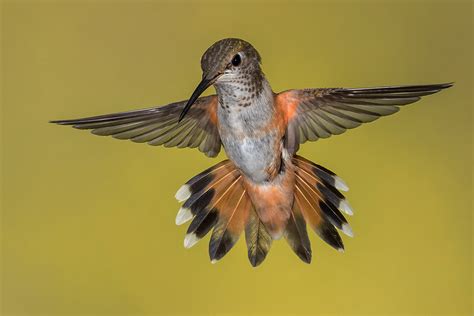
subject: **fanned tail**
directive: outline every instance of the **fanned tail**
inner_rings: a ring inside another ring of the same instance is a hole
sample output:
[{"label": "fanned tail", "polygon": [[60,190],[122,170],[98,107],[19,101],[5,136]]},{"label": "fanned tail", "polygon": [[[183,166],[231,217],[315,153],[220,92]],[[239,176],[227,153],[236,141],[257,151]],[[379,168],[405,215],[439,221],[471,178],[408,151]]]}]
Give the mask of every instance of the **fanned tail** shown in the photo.
[{"label": "fanned tail", "polygon": [[[310,263],[312,258],[310,242],[306,227],[306,223],[328,244],[340,251],[345,249],[337,229],[352,237],[352,231],[342,212],[352,215],[352,209],[339,190],[348,191],[346,184],[332,172],[325,168],[299,156],[294,156],[288,167],[288,182],[281,182],[257,189],[246,181],[232,162],[228,160],[223,161],[197,175],[184,184],[175,195],[177,199],[184,202],[177,215],[175,222],[179,225],[191,220],[184,242],[186,248],[191,247],[212,230],[209,246],[209,255],[212,263],[221,259],[230,251],[245,230],[248,258],[252,266],[257,266],[263,262],[271,247],[273,239],[278,239],[278,234],[272,234],[273,225],[269,225],[274,217],[283,218],[281,212],[288,215],[282,227],[283,235],[294,252],[306,263]],[[291,193],[293,197],[286,201],[279,191]],[[285,191],[283,184],[291,184],[292,191]],[[286,209],[276,206],[289,205]]]},{"label": "fanned tail", "polygon": [[178,213],[176,219],[176,224],[180,225],[192,219],[191,223],[188,228],[184,243],[186,248],[191,247],[213,229],[209,245],[209,255],[212,263],[218,261],[229,252],[238,240],[244,229],[246,236],[249,260],[253,266],[260,264],[265,258],[271,246],[271,240],[265,228],[256,214],[251,201],[243,185],[241,175],[230,160],[226,160],[204,171],[191,179],[177,191],[176,198],[180,201],[185,201]]}]

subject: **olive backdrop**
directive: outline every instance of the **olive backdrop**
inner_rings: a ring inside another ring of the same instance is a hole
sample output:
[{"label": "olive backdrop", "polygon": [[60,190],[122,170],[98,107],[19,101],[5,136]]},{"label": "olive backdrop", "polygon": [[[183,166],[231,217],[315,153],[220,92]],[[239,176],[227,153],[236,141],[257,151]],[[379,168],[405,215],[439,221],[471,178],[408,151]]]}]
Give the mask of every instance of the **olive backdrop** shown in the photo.
[{"label": "olive backdrop", "polygon": [[[2,315],[366,315],[472,314],[472,166],[473,10],[471,1],[335,1],[301,2],[95,1],[3,1],[2,8]],[[201,76],[199,60],[206,47],[224,37],[240,37],[252,43],[262,54],[264,70],[275,91],[309,87],[344,87],[455,82],[455,87],[404,108],[401,112],[334,137],[302,146],[300,154],[338,173],[352,189],[346,194],[356,213],[350,219],[356,238],[344,238],[346,253],[337,253],[311,233],[314,256],[311,266],[300,262],[283,240],[275,242],[265,262],[256,269],[249,266],[243,237],[225,258],[213,266],[208,260],[208,237],[189,250],[182,248],[186,227],[173,223],[179,206],[173,194],[187,179],[225,158],[225,154],[210,160],[196,150],[156,147],[94,136],[84,131],[48,124],[48,120],[80,117],[161,105],[188,98]]]}]

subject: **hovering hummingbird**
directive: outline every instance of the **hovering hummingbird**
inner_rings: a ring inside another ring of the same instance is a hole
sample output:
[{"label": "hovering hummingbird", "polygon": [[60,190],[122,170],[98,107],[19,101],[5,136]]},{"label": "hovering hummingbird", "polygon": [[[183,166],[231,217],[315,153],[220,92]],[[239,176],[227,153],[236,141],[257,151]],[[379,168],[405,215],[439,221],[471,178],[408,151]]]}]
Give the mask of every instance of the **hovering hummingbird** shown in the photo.
[{"label": "hovering hummingbird", "polygon": [[[335,173],[296,154],[300,144],[340,134],[363,123],[398,112],[400,106],[418,101],[421,97],[451,87],[453,83],[362,88],[320,88],[284,91],[275,94],[261,69],[261,56],[251,44],[241,39],[229,38],[214,43],[201,58],[202,79],[189,99],[159,107],[78,119],[51,121],[63,125],[70,125],[79,129],[91,129],[93,134],[157,145],[197,148],[209,157],[217,157],[222,145],[228,158],[193,177],[176,192],[176,200],[184,202],[177,215],[175,223],[179,225],[191,220],[183,244],[188,249],[212,230],[209,247],[211,263],[221,259],[234,245],[244,230],[251,266],[257,266],[264,260],[274,240],[284,237],[298,257],[308,264],[311,260],[311,247],[306,228],[307,224],[328,244],[340,251],[345,250],[338,229],[350,237],[354,234],[342,213],[353,215],[351,207],[340,191],[348,191],[348,186]],[[212,84],[218,94],[204,97],[199,97]]]}]

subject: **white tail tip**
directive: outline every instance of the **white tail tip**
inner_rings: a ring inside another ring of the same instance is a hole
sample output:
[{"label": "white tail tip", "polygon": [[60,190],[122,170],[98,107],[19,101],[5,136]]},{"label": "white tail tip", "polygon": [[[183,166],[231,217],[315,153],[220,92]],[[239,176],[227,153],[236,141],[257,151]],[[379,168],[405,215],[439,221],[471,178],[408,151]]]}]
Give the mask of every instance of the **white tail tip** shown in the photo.
[{"label": "white tail tip", "polygon": [[176,221],[176,225],[180,225],[190,220],[193,216],[190,209],[188,208],[181,207],[178,212],[176,218],[175,223]]},{"label": "white tail tip", "polygon": [[339,206],[340,210],[349,215],[354,215],[353,210],[349,203],[345,200],[341,200]]},{"label": "white tail tip", "polygon": [[199,238],[197,238],[196,234],[192,233],[188,234],[187,234],[184,240],[184,247],[186,248],[190,248],[194,245],[199,241]]},{"label": "white tail tip", "polygon": [[339,190],[344,191],[349,191],[349,187],[347,185],[340,177],[336,176],[334,176],[335,183],[335,187]]},{"label": "white tail tip", "polygon": [[185,184],[179,188],[175,195],[175,198],[180,202],[187,200],[191,195],[191,193],[189,185]]},{"label": "white tail tip", "polygon": [[343,233],[350,237],[353,237],[354,235],[352,230],[350,226],[348,226],[350,225],[346,223],[342,225],[342,229]]}]

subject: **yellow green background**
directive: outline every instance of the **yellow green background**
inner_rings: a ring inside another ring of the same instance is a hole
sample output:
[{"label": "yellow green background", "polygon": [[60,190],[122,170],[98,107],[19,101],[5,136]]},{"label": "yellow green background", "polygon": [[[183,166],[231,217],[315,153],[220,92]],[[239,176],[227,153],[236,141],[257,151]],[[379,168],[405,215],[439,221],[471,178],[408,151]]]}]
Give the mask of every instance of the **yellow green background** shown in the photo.
[{"label": "yellow green background", "polygon": [[[472,315],[472,159],[473,17],[472,2],[447,1],[207,2],[74,1],[3,1],[2,12],[2,315],[405,315]],[[46,123],[52,119],[75,118],[165,104],[188,97],[200,79],[199,59],[207,47],[223,37],[240,37],[252,43],[262,53],[264,70],[275,91],[292,88],[434,83],[456,81],[455,87],[406,108],[399,113],[332,138],[304,145],[300,154],[337,172],[351,187],[347,195],[356,213],[350,220],[355,233],[353,240],[345,237],[346,253],[338,253],[311,234],[314,257],[312,265],[303,264],[283,241],[276,242],[265,262],[257,269],[249,265],[243,240],[216,266],[209,263],[206,238],[190,250],[182,248],[186,227],[173,224],[179,205],[174,198],[175,191],[189,178],[224,158],[209,159],[196,150],[155,147],[93,136],[85,132]]]}]

